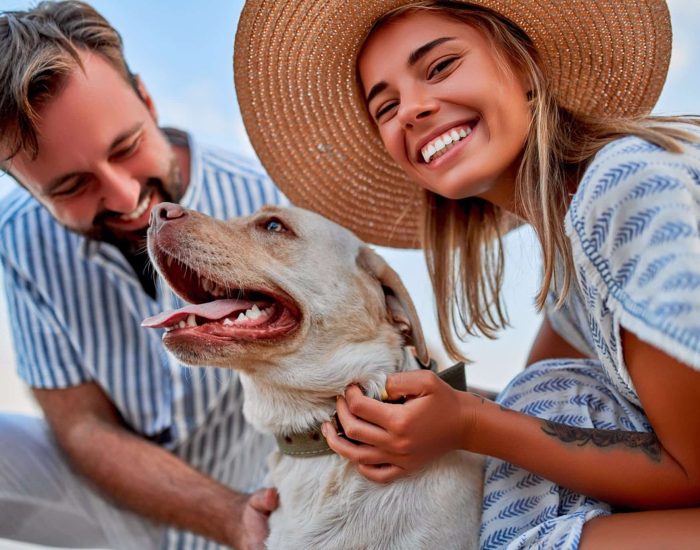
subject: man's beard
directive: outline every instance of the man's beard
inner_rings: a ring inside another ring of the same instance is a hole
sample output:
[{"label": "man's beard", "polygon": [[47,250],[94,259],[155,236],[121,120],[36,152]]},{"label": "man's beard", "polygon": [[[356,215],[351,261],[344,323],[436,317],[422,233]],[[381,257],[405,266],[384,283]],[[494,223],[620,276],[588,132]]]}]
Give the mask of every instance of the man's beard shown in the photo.
[{"label": "man's beard", "polygon": [[[121,213],[106,211],[100,213],[95,217],[92,227],[87,229],[81,228],[67,227],[72,231],[83,236],[88,239],[106,242],[113,244],[128,254],[136,254],[145,250],[148,225],[133,231],[120,231],[105,223],[108,219],[121,216]],[[149,178],[141,191],[137,205],[147,194],[156,193],[166,202],[178,202],[184,194],[185,187],[183,183],[177,158],[173,156],[171,160],[168,175],[166,180],[159,178]]]}]

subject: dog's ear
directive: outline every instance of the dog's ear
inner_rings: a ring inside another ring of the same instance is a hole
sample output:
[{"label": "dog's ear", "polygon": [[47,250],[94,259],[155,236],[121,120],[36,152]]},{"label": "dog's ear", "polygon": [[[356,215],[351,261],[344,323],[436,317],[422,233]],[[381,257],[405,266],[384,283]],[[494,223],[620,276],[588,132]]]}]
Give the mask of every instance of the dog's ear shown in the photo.
[{"label": "dog's ear", "polygon": [[414,347],[417,358],[424,365],[429,364],[430,358],[423,334],[420,322],[413,303],[407,291],[396,272],[388,265],[386,261],[367,246],[363,245],[358,252],[357,265],[362,268],[379,281],[383,289],[386,301],[387,311],[395,326],[397,326],[406,339],[406,343]]}]

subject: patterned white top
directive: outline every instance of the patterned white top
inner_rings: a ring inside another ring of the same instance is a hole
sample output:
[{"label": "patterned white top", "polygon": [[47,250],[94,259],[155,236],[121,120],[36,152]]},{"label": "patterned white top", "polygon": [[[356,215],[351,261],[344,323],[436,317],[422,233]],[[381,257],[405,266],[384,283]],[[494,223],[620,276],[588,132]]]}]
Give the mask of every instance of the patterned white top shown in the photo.
[{"label": "patterned white top", "polygon": [[[575,346],[600,361],[617,390],[639,406],[639,401],[625,366],[620,339],[621,327],[680,361],[700,370],[700,144],[685,144],[683,154],[675,154],[635,137],[613,141],[596,155],[572,200],[566,219],[566,230],[571,242],[579,285],[562,311],[547,311],[553,326]],[[700,127],[686,125],[685,129],[700,137]]]},{"label": "patterned white top", "polygon": [[[571,243],[577,279],[561,309],[552,308],[557,296],[550,291],[546,313],[555,330],[590,359],[560,359],[540,362],[520,372],[497,397],[503,406],[540,418],[582,428],[647,432],[651,430],[625,365],[620,338],[621,327],[696,370],[700,367],[700,143],[685,144],[683,154],[675,154],[635,137],[625,137],[609,144],[594,157],[573,197],[566,218],[566,231]],[[486,458],[480,546],[483,550],[577,549],[584,524],[592,518],[612,512],[608,504],[574,492],[499,459]],[[700,127],[683,126],[690,132],[700,138]]]}]

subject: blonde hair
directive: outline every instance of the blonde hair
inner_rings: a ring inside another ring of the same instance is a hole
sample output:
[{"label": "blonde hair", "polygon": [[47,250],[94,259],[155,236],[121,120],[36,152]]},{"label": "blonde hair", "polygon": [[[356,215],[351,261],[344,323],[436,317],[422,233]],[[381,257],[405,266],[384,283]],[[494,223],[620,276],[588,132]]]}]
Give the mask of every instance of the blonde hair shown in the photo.
[{"label": "blonde hair", "polygon": [[[660,124],[669,121],[697,122],[691,119],[650,116],[622,119],[577,115],[559,106],[540,67],[536,50],[527,35],[513,23],[486,8],[453,2],[424,1],[398,8],[387,13],[376,23],[370,33],[410,13],[432,11],[463,22],[481,31],[492,43],[500,66],[505,70],[519,69],[531,82],[530,102],[533,114],[515,185],[515,202],[518,212],[533,227],[542,248],[543,276],[535,301],[538,310],[544,306],[550,286],[558,294],[560,306],[569,292],[574,274],[571,248],[564,229],[564,219],[572,193],[591,159],[604,145],[621,136],[634,135],[674,152],[681,152],[680,140],[694,139],[688,132]],[[520,223],[512,214],[478,197],[452,200],[424,190],[422,242],[435,295],[440,334],[447,353],[456,358],[464,359],[455,340],[455,335],[462,341],[469,335],[481,334],[495,339],[497,331],[507,325],[507,315],[501,300],[504,270],[502,235]],[[562,271],[559,284],[556,276],[559,261]]]}]

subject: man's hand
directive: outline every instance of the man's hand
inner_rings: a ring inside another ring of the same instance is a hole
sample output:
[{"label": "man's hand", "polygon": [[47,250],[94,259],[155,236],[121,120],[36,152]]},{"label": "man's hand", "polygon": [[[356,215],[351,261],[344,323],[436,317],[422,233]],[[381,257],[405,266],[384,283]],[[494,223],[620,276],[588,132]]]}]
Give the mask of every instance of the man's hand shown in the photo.
[{"label": "man's hand", "polygon": [[279,505],[278,495],[275,489],[267,488],[258,491],[250,495],[241,495],[245,501],[243,510],[239,525],[232,525],[233,529],[232,538],[235,550],[264,550],[267,537],[269,533],[268,522],[269,516]]},{"label": "man's hand", "polygon": [[241,494],[195,469],[168,451],[135,434],[125,426],[115,407],[96,383],[91,382],[60,390],[34,390],[34,394],[57,438],[75,468],[92,481],[111,498],[135,512],[157,522],[175,526],[240,550],[264,548],[264,541],[267,536],[267,520],[270,512],[277,507],[277,493],[272,489],[249,495]]}]

